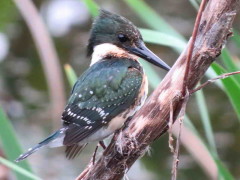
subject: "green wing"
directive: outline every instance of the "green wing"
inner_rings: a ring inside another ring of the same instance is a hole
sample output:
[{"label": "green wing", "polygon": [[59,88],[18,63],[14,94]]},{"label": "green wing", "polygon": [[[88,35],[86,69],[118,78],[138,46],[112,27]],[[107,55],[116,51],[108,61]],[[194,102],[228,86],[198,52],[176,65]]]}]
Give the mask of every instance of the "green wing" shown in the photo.
[{"label": "green wing", "polygon": [[138,95],[142,80],[142,70],[138,63],[125,59],[113,59],[111,60],[107,60],[97,63],[91,67],[79,78],[74,87],[67,106],[62,116],[64,122],[64,126],[68,126],[64,142],[65,145],[71,145],[79,142],[93,133],[102,127],[107,125],[110,120],[131,106],[134,102]]}]

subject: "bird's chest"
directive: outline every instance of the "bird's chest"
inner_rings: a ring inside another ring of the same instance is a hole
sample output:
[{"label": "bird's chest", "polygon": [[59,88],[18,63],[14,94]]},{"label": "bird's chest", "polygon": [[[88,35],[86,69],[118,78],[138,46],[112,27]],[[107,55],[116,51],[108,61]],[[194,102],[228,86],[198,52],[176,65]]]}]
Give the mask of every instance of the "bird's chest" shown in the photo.
[{"label": "bird's chest", "polygon": [[128,109],[121,113],[110,121],[108,125],[107,129],[113,132],[122,127],[125,122],[128,118],[132,116],[141,108],[145,101],[147,97],[148,91],[148,81],[146,76],[144,73],[143,78],[143,80],[141,86],[139,90],[138,95],[134,102],[133,103]]}]

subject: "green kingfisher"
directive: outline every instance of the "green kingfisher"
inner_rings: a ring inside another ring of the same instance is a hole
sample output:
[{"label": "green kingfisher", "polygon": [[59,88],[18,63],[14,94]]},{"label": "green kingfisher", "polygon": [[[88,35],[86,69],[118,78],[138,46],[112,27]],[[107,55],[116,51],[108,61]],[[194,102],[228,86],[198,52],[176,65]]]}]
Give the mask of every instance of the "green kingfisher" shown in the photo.
[{"label": "green kingfisher", "polygon": [[123,17],[104,10],[100,10],[100,14],[95,20],[92,26],[90,37],[87,49],[87,55],[91,57],[91,63],[89,68],[79,77],[72,90],[71,95],[65,108],[62,114],[63,125],[60,129],[19,157],[16,161],[21,161],[44,146],[53,147],[66,146],[66,157],[70,159],[74,158],[89,142],[100,141],[112,134],[123,126],[124,122],[138,111],[143,104],[147,96],[148,90],[148,83],[147,78],[140,63],[137,58],[142,58],[151,63],[166,70],[171,69],[168,65],[147,48],[144,43],[141,35],[137,27],[130,21]]}]

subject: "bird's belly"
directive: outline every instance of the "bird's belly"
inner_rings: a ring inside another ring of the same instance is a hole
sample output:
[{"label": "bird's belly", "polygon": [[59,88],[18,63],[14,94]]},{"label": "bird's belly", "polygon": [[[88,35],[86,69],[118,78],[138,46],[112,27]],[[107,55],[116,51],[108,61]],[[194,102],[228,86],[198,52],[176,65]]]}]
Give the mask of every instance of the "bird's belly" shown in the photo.
[{"label": "bird's belly", "polygon": [[124,113],[121,113],[121,114],[112,119],[109,123],[108,126],[105,126],[100,129],[91,135],[80,142],[80,145],[83,144],[90,142],[100,141],[104,139],[115,132],[116,130],[121,128],[129,116],[125,117],[120,116]]},{"label": "bird's belly", "polygon": [[88,137],[84,139],[79,143],[80,145],[91,142],[100,141],[104,139],[113,133],[114,132],[110,130],[105,127],[103,127]]},{"label": "bird's belly", "polygon": [[114,118],[109,122],[108,126],[103,127],[96,132],[91,135],[80,142],[80,144],[84,144],[90,142],[100,141],[104,139],[115,132],[116,130],[121,128],[122,127],[124,123],[127,119],[132,114],[132,111],[129,115],[129,116],[124,116],[123,114],[125,111],[124,112]]}]

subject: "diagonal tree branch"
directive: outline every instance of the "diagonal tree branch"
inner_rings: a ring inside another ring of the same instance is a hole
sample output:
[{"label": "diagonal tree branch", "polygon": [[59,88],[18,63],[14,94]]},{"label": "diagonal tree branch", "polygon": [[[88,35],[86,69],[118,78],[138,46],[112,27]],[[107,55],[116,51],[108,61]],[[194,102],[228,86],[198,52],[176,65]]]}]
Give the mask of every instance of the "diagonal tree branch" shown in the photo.
[{"label": "diagonal tree branch", "polygon": [[232,34],[231,31],[232,23],[236,14],[239,9],[240,0],[210,0],[207,5],[203,13],[197,35],[186,82],[183,88],[184,76],[187,63],[186,59],[188,54],[188,48],[183,52],[174,65],[171,70],[150,97],[142,108],[129,123],[127,128],[123,129],[121,134],[116,134],[112,141],[101,157],[99,159],[94,165],[89,165],[84,171],[85,174],[79,176],[78,180],[82,179],[87,180],[93,179],[116,180],[121,179],[134,162],[144,154],[147,148],[152,142],[160,137],[168,128],[168,124],[170,113],[170,104],[172,104],[173,110],[173,121],[175,121],[183,104],[184,100],[182,92],[182,89],[188,87],[189,91],[193,90],[198,81],[202,78],[204,74],[216,57],[220,55],[221,50],[227,39]]}]

